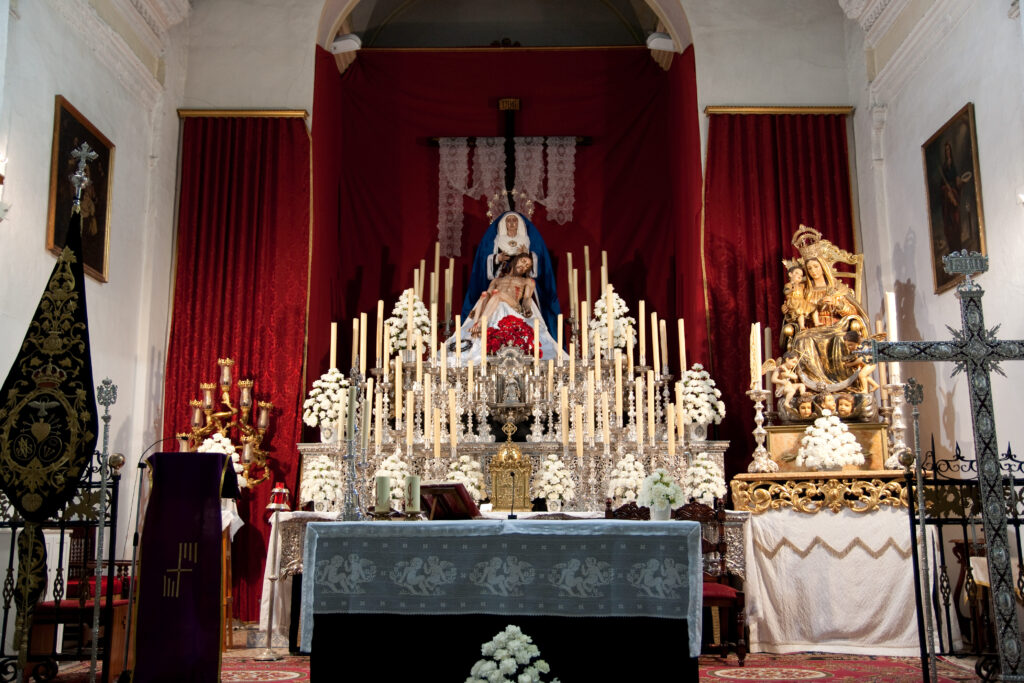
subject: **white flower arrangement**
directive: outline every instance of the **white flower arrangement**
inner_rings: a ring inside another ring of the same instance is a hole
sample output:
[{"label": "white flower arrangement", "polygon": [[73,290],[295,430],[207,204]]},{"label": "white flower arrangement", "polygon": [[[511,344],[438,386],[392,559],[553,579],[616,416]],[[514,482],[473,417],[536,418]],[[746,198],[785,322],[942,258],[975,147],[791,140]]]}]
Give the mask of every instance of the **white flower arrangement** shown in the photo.
[{"label": "white flower arrangement", "polygon": [[[612,287],[613,344],[616,348],[626,348],[628,336],[635,335],[635,326],[636,322],[633,317],[628,316],[629,310],[625,301],[615,292]],[[590,334],[595,343],[599,340],[604,340],[601,348],[607,348],[606,296],[600,296],[594,304],[593,316],[589,323]]]},{"label": "white flower arrangement", "polygon": [[721,391],[715,387],[715,383],[701,364],[694,364],[691,369],[685,372],[682,380],[681,403],[681,412],[684,423],[705,424],[719,424],[725,415],[725,405],[721,398]]},{"label": "white flower arrangement", "polygon": [[609,483],[608,496],[620,501],[629,502],[636,501],[646,475],[643,465],[633,454],[627,454],[615,465],[609,476]]},{"label": "white flower arrangement", "polygon": [[337,368],[332,368],[315,381],[303,405],[303,422],[310,427],[317,427],[323,425],[335,425],[340,421],[344,421],[347,417],[348,390],[349,382]]},{"label": "white flower arrangement", "polygon": [[408,313],[410,298],[413,303],[413,318],[412,322],[413,330],[419,330],[424,340],[429,339],[430,329],[430,320],[429,311],[420,298],[416,296],[413,289],[409,288],[403,292],[393,308],[392,316],[384,322],[390,329],[390,348],[386,351],[390,355],[399,350],[410,348],[414,345],[415,334],[410,336],[408,328]]},{"label": "white flower arrangement", "polygon": [[817,470],[838,470],[847,465],[862,465],[865,461],[861,446],[847,427],[838,417],[827,409],[822,411],[822,415],[806,428],[795,461],[797,465]]},{"label": "white flower arrangement", "polygon": [[682,479],[681,485],[686,499],[692,499],[709,506],[713,506],[716,498],[723,498],[727,491],[723,472],[719,465],[713,461],[708,453],[702,452],[695,457],[687,469]]},{"label": "white flower arrangement", "polygon": [[474,500],[479,502],[484,496],[485,482],[480,463],[476,460],[466,455],[462,455],[451,462],[446,476],[446,480],[463,484],[469,494]]},{"label": "white flower arrangement", "polygon": [[[550,666],[540,656],[539,650],[530,637],[526,635],[516,626],[510,625],[491,640],[481,646],[481,652],[484,658],[476,661],[465,683],[544,683],[540,675],[550,673]],[[558,683],[558,678],[553,678],[550,683]]]},{"label": "white flower arrangement", "polygon": [[300,489],[300,503],[312,502],[316,512],[328,512],[337,510],[343,498],[343,493],[341,485],[341,473],[327,456],[315,456],[314,460],[305,467]]},{"label": "white flower arrangement", "polygon": [[661,508],[666,507],[673,508],[683,505],[686,501],[683,491],[676,482],[664,468],[658,468],[643,480],[637,500],[638,505],[650,508]]},{"label": "white flower arrangement", "polygon": [[405,478],[412,473],[410,467],[401,457],[401,452],[399,448],[394,453],[383,460],[373,477],[385,476],[390,477],[390,496],[391,500],[397,502],[404,499],[405,489]]},{"label": "white flower arrangement", "polygon": [[557,501],[566,502],[575,499],[575,486],[567,469],[557,454],[548,454],[542,462],[539,481],[537,485],[537,495],[549,501]]},{"label": "white flower arrangement", "polygon": [[240,456],[231,440],[227,437],[216,431],[213,435],[205,439],[197,449],[197,452],[207,452],[222,453],[230,456],[233,464],[233,469],[236,474],[239,488],[247,488],[247,482],[243,474],[244,469],[240,460]]}]

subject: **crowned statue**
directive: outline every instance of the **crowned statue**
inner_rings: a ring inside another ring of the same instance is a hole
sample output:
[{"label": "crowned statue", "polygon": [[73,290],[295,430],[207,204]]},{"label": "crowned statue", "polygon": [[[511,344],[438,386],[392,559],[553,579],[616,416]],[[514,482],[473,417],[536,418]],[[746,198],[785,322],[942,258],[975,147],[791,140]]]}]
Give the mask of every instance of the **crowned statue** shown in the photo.
[{"label": "crowned statue", "polygon": [[[828,410],[845,420],[871,420],[878,414],[873,392],[879,386],[872,376],[876,367],[854,352],[869,335],[868,318],[860,302],[859,290],[862,273],[862,256],[849,254],[821,237],[821,232],[802,224],[791,241],[800,254],[799,258],[782,261],[787,273],[782,310],[784,318],[780,341],[783,356],[772,364],[778,416],[784,421],[808,421]],[[838,269],[836,264],[846,264],[847,270]],[[854,287],[844,283],[844,279],[852,280]]]}]

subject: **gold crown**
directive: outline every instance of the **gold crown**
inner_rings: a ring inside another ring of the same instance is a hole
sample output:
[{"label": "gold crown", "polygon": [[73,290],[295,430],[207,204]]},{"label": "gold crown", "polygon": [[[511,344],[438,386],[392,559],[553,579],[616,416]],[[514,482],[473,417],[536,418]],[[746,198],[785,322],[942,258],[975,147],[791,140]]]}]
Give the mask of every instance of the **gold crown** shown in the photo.
[{"label": "gold crown", "polygon": [[54,388],[60,385],[67,377],[67,373],[51,363],[47,363],[46,365],[36,370],[32,374],[32,378],[38,387],[47,388]]},{"label": "gold crown", "polygon": [[[800,260],[805,262],[809,259],[817,258],[830,268],[838,260],[848,261],[854,258],[850,253],[841,249],[828,240],[822,238],[822,233],[812,227],[801,224],[792,239],[791,244],[800,252]],[[784,259],[783,264],[788,263]]]},{"label": "gold crown", "polygon": [[495,209],[501,209],[498,214],[505,212],[500,208],[508,205],[507,196],[511,194],[513,201],[517,203],[521,201],[526,205],[522,208],[517,207],[516,211],[523,214],[529,219],[531,219],[535,209],[534,200],[528,197],[516,189],[509,191],[504,189],[494,193],[492,197],[488,199],[488,209],[486,214],[490,222],[496,218]]}]

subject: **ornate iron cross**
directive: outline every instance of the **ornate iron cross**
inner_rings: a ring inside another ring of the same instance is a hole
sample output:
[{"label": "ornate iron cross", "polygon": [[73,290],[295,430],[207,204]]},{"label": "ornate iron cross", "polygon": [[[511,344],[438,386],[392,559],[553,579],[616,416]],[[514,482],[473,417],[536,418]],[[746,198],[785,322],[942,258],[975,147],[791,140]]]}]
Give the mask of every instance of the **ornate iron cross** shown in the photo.
[{"label": "ornate iron cross", "polygon": [[953,375],[965,371],[968,381],[975,450],[978,465],[982,520],[987,544],[987,557],[990,579],[990,600],[993,611],[1001,678],[1006,681],[1024,681],[1021,630],[1016,618],[1014,590],[1006,522],[1006,503],[998,452],[990,380],[992,371],[1004,374],[997,363],[1004,360],[1024,360],[1024,340],[999,341],[995,338],[999,325],[986,331],[981,301],[984,291],[971,277],[988,270],[988,258],[976,252],[962,251],[943,256],[946,273],[965,275],[955,294],[960,299],[962,328],[958,330],[947,327],[953,336],[952,341],[917,341],[871,342],[870,351],[876,361],[952,362],[956,364]]}]

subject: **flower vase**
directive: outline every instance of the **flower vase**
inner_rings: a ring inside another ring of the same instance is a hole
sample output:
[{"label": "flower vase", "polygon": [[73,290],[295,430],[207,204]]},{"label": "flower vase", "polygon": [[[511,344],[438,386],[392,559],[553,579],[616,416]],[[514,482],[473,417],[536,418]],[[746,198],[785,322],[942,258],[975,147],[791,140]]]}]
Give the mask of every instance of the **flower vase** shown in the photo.
[{"label": "flower vase", "polygon": [[687,442],[704,442],[707,438],[707,424],[703,423],[696,423],[690,422],[685,425],[685,438]]},{"label": "flower vase", "polygon": [[322,443],[329,444],[337,443],[338,432],[335,425],[321,424],[319,428],[320,430],[320,439]]},{"label": "flower vase", "polygon": [[560,512],[562,509],[562,499],[557,499],[547,498],[546,501],[546,507],[549,512]]},{"label": "flower vase", "polygon": [[669,521],[671,514],[671,506],[667,504],[661,506],[650,508],[650,521]]}]

